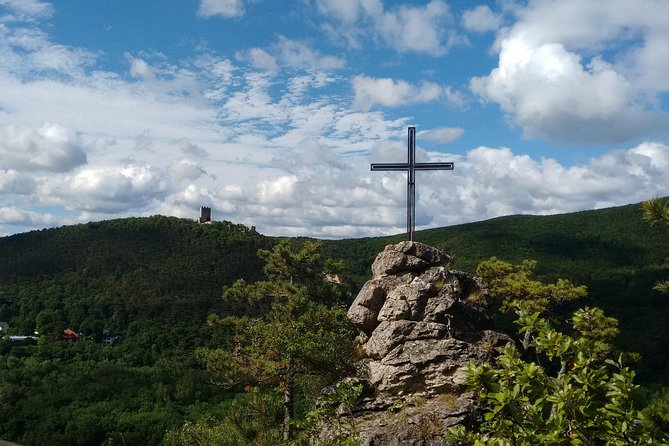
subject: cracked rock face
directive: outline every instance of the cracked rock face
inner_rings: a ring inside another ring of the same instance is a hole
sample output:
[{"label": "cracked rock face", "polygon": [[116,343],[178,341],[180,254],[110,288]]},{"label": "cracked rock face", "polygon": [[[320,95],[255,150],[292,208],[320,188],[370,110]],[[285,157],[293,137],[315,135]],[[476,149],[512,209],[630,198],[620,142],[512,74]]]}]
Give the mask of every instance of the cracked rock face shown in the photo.
[{"label": "cracked rock face", "polygon": [[[474,400],[466,391],[464,370],[470,363],[491,360],[494,348],[510,341],[508,337],[490,330],[492,321],[486,310],[489,300],[488,290],[480,280],[462,272],[448,270],[453,258],[435,248],[415,242],[403,242],[388,246],[376,258],[372,267],[372,278],[363,286],[348,312],[348,318],[360,331],[360,346],[366,357],[358,363],[359,379],[366,388],[355,415],[360,430],[362,445],[435,445],[448,444],[442,436],[446,426],[471,421],[476,408]],[[389,418],[389,409],[404,406],[417,421],[409,423],[393,423]],[[416,403],[432,408],[428,415]]]}]

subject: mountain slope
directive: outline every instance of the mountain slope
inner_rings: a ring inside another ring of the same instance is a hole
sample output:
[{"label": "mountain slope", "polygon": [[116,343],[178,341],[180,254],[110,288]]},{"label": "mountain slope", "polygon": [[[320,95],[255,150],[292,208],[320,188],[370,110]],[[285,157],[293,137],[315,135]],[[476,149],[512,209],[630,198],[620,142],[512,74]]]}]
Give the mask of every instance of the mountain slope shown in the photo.
[{"label": "mountain slope", "polygon": [[[538,260],[537,277],[548,280],[562,277],[588,286],[589,298],[577,305],[596,305],[605,309],[608,314],[619,319],[621,331],[618,342],[622,348],[641,353],[643,358],[639,366],[641,377],[644,381],[662,380],[669,362],[669,298],[652,290],[655,281],[669,277],[669,228],[660,226],[650,227],[641,217],[641,207],[637,204],[619,207],[551,216],[510,216],[474,223],[421,231],[416,234],[416,240],[438,247],[455,256],[457,268],[472,272],[480,261],[494,256],[509,261],[518,262],[524,259]],[[402,236],[385,238],[345,240],[325,243],[328,252],[349,262],[353,273],[362,280],[361,269],[372,261],[375,255],[384,244],[401,240]],[[572,308],[565,308],[565,316]]]},{"label": "mountain slope", "polygon": [[[220,307],[222,288],[239,278],[253,280],[260,277],[262,265],[256,254],[258,248],[268,248],[276,240],[256,233],[243,226],[224,222],[201,226],[187,220],[157,216],[149,218],[131,218],[31,232],[0,239],[0,320],[8,320],[16,332],[26,333],[37,327],[55,332],[67,325],[86,332],[98,332],[105,328],[123,331],[132,320],[143,319],[201,324],[208,313],[231,311]],[[538,260],[537,277],[548,280],[563,277],[588,286],[590,297],[580,305],[598,305],[619,320],[621,325],[620,347],[642,353],[641,374],[645,381],[661,380],[669,361],[669,326],[664,322],[669,316],[669,298],[651,290],[655,280],[669,277],[669,228],[651,227],[642,220],[639,204],[620,207],[552,216],[509,216],[486,221],[417,232],[416,240],[438,247],[456,257],[456,268],[473,272],[477,263],[492,256],[515,262],[525,259]],[[322,241],[325,255],[346,261],[348,275],[354,283],[352,292],[369,278],[371,262],[384,245],[404,239],[403,235],[389,237]]]}]

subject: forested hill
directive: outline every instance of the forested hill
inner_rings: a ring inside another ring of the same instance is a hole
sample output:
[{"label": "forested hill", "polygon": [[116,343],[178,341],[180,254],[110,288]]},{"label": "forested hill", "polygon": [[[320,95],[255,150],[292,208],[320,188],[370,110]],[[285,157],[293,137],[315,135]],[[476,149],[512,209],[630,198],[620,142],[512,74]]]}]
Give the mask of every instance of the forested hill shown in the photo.
[{"label": "forested hill", "polygon": [[[194,351],[199,347],[217,346],[220,340],[204,322],[208,314],[244,313],[248,308],[223,306],[222,289],[238,279],[259,280],[263,264],[256,251],[272,247],[278,240],[261,235],[246,227],[227,222],[199,225],[190,220],[157,216],[148,218],[130,218],[44,230],[0,238],[0,321],[9,323],[8,333],[27,336],[37,329],[40,337],[37,345],[18,345],[0,337],[0,439],[10,439],[26,445],[59,444],[163,444],[165,433],[184,426],[184,422],[250,410],[258,394],[222,390],[213,385]],[[590,297],[577,305],[597,305],[619,320],[622,331],[616,342],[622,348],[640,353],[644,359],[635,366],[642,384],[669,384],[669,297],[652,291],[654,281],[669,278],[669,227],[651,227],[642,220],[639,204],[609,209],[552,216],[511,216],[483,222],[417,232],[417,240],[440,248],[456,257],[456,268],[472,271],[480,260],[495,256],[515,263],[527,258],[538,260],[537,276],[542,279],[568,278],[589,287]],[[369,278],[371,262],[386,244],[404,239],[403,234],[391,237],[322,241],[324,255],[345,261],[354,296],[359,285]],[[61,335],[66,327],[83,334],[81,341],[68,345]],[[119,342],[110,347],[101,343],[103,329],[119,335]],[[234,416],[235,420],[255,420],[256,415]],[[563,319],[567,319],[570,308],[562,308]]]},{"label": "forested hill", "polygon": [[36,327],[42,331],[58,331],[69,326],[85,333],[97,333],[103,329],[124,330],[130,320],[148,318],[188,320],[202,322],[210,310],[220,303],[223,287],[240,278],[254,280],[261,277],[262,264],[255,252],[271,245],[271,240],[244,226],[223,222],[199,225],[190,220],[159,216],[145,218],[129,218],[29,232],[0,239],[0,320],[8,320],[14,332],[29,333]]},{"label": "forested hill", "polygon": [[[538,260],[537,275],[540,279],[552,280],[561,277],[589,287],[589,299],[576,305],[594,305],[602,307],[610,315],[619,319],[621,332],[617,342],[623,348],[641,353],[643,359],[637,368],[643,381],[667,381],[666,369],[669,365],[669,297],[651,289],[657,280],[669,279],[669,227],[662,225],[651,226],[643,220],[640,203],[620,207],[550,216],[508,216],[485,221],[417,232],[416,240],[442,249],[456,257],[456,268],[472,272],[481,260],[494,256],[514,263],[526,259]],[[351,273],[358,274],[357,281],[364,281],[369,269],[365,270],[385,244],[401,240],[402,236],[395,237],[356,239],[326,242],[325,247],[329,255],[344,259],[350,265]]]},{"label": "forested hill", "polygon": [[[260,277],[262,264],[256,254],[258,249],[270,247],[275,241],[243,226],[227,222],[199,225],[190,220],[158,216],[147,218],[130,218],[30,232],[0,239],[0,320],[9,321],[13,332],[21,334],[29,333],[35,328],[55,332],[69,326],[85,333],[99,333],[104,328],[124,332],[132,321],[147,319],[201,324],[211,310],[220,311],[222,288],[240,278],[251,280]],[[552,216],[509,216],[486,221],[417,232],[416,240],[438,247],[455,256],[457,268],[471,272],[479,261],[494,256],[513,262],[529,259],[538,260],[537,276],[542,279],[568,278],[589,287],[590,297],[585,304],[598,305],[621,321],[620,346],[641,353],[645,359],[640,368],[643,378],[647,379],[669,365],[669,326],[665,322],[669,316],[669,297],[654,292],[651,287],[656,280],[669,277],[669,228],[661,226],[652,227],[642,220],[640,205],[635,205]],[[386,244],[402,240],[404,236],[323,241],[325,255],[346,261],[348,277],[354,281],[353,292],[369,277],[370,266],[375,256]]]}]

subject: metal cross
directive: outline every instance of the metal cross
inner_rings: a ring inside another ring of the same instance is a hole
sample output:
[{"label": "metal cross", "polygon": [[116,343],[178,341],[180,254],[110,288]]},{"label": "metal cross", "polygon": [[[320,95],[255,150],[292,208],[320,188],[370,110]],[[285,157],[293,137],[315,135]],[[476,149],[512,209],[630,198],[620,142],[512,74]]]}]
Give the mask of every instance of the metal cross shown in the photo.
[{"label": "metal cross", "polygon": [[371,171],[407,171],[407,234],[410,241],[413,241],[415,229],[415,170],[454,170],[454,162],[426,163],[415,163],[415,127],[408,127],[408,159],[407,163],[371,163]]}]

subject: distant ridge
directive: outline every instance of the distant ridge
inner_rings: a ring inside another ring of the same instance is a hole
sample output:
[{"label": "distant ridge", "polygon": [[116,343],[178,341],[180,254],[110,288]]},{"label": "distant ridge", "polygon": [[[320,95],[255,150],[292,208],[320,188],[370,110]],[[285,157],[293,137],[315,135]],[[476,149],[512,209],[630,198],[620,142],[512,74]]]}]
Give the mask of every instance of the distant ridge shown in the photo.
[{"label": "distant ridge", "polygon": [[[259,234],[245,226],[226,222],[198,225],[193,220],[155,216],[143,218],[126,218],[30,232],[0,238],[0,320],[13,319],[32,322],[44,308],[58,308],[58,312],[75,330],[96,324],[92,316],[119,322],[112,330],[122,330],[124,321],[140,318],[187,321],[200,325],[211,311],[234,311],[220,308],[222,288],[240,278],[253,281],[260,276],[262,264],[256,254],[258,249],[271,247],[277,239]],[[650,289],[656,280],[669,277],[669,228],[659,226],[651,227],[642,220],[640,204],[548,216],[515,215],[448,227],[417,231],[415,240],[437,247],[455,256],[455,268],[471,272],[481,260],[494,256],[513,262],[529,259],[538,260],[537,276],[544,279],[567,278],[589,287],[590,297],[583,305],[597,305],[619,319],[622,332],[618,343],[623,348],[641,353],[644,357],[639,367],[642,380],[669,382],[664,372],[669,366],[669,298]],[[347,276],[352,280],[352,293],[369,278],[371,263],[384,246],[404,239],[404,234],[394,236],[322,241],[324,255],[346,261]]]}]

